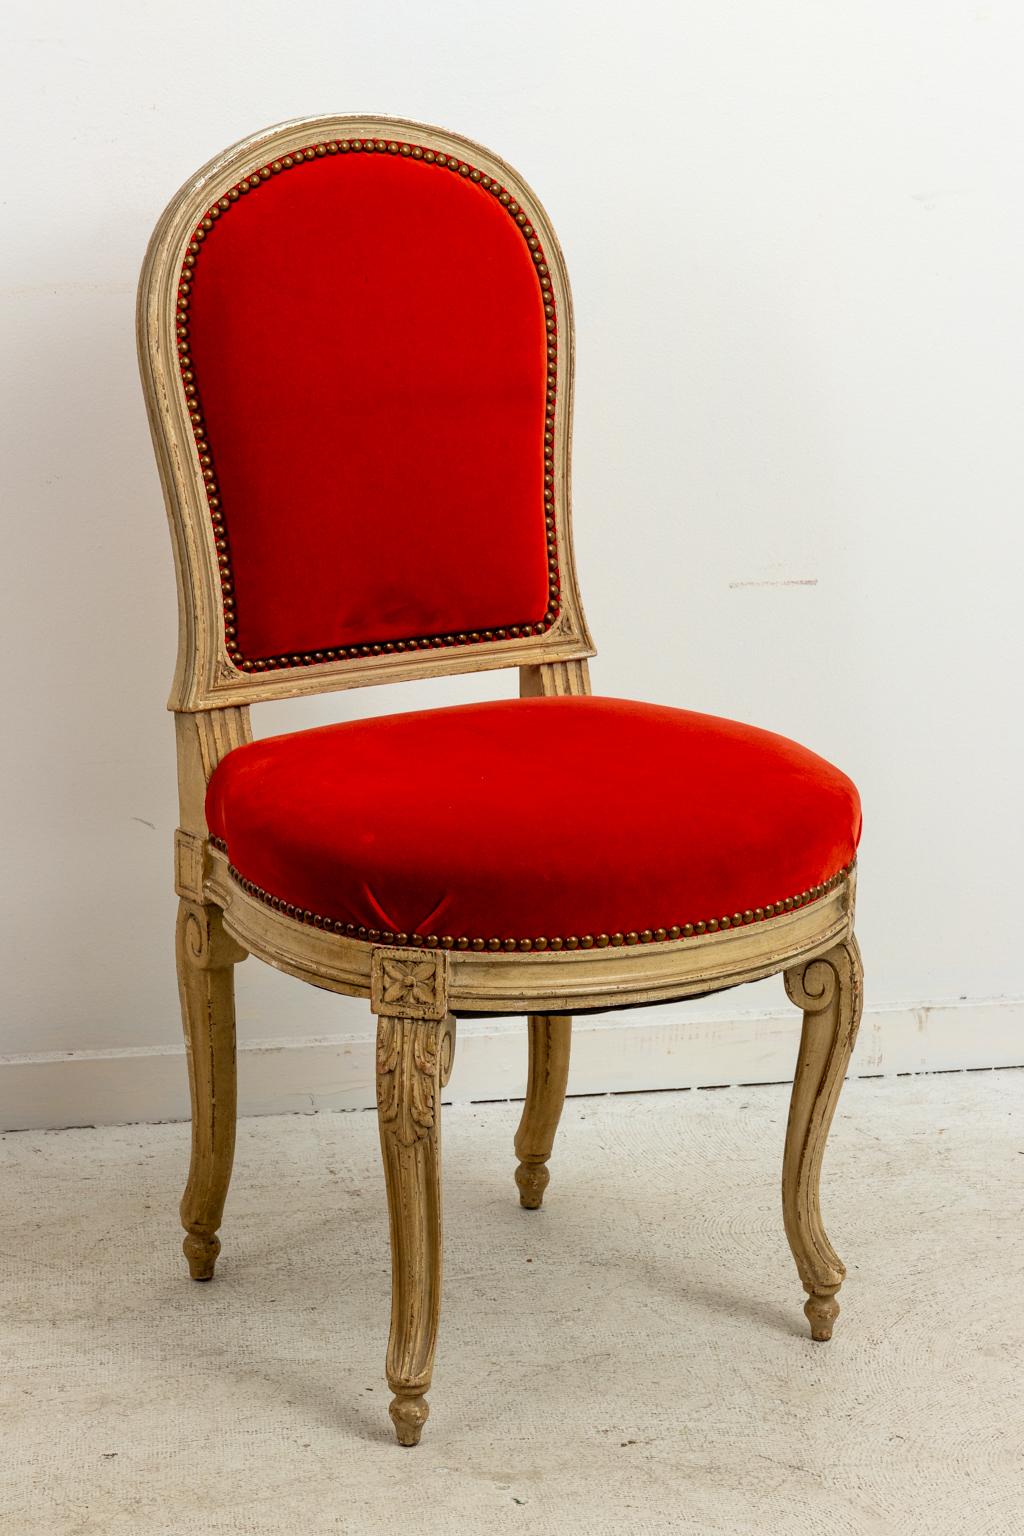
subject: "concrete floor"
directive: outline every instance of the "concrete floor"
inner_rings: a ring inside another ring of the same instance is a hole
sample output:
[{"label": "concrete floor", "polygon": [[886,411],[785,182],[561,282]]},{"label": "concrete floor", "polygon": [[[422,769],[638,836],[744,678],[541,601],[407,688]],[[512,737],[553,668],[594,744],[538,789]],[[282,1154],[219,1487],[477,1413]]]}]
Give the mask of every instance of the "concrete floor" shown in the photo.
[{"label": "concrete floor", "polygon": [[810,1343],[778,1211],[777,1181],[788,1092],[774,1087],[573,1100],[567,1108],[544,1212],[521,1212],[512,1182],[515,1105],[446,1110],[447,1276],[432,1416],[418,1451],[393,1444],[382,1372],[388,1303],[385,1213],[374,1115],[363,1113],[243,1121],[218,1280],[192,1286],[177,1251],[176,1210],[188,1132],[180,1125],[8,1135],[0,1141],[0,1530],[13,1536],[288,1536],[327,1533],[536,1533],[836,1536],[1007,1536],[1024,1531],[1024,1235],[1024,1071],[848,1083],[826,1163],[826,1218],[850,1270],[833,1344]]}]

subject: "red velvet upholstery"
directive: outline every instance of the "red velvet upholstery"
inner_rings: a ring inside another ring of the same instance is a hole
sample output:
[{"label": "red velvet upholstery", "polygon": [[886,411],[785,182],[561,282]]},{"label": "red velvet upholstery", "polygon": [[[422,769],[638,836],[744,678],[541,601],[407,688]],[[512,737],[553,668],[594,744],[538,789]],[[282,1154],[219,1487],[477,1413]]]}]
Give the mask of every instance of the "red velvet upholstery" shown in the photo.
[{"label": "red velvet upholstery", "polygon": [[783,737],[715,717],[615,699],[571,697],[505,701],[378,718],[254,742],[232,751],[213,774],[207,797],[208,826],[241,877],[260,895],[307,921],[368,937],[520,948],[650,941],[765,918],[815,897],[853,861],[860,831],[860,804],[854,784],[828,762]]},{"label": "red velvet upholstery", "polygon": [[545,521],[545,429],[555,383],[556,318],[544,251],[517,203],[476,169],[401,145],[335,142],[297,154],[239,185],[200,226],[185,261],[179,333],[183,364],[222,560],[229,652],[248,671],[351,654],[480,640],[497,630],[547,627],[557,610],[557,570],[548,578],[555,533]]}]

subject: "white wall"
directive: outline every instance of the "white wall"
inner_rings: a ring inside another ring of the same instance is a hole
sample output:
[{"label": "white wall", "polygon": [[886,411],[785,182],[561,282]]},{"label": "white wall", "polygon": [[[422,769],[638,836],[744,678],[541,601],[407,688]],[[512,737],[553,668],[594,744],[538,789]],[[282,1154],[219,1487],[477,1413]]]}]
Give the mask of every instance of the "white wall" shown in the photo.
[{"label": "white wall", "polygon": [[[375,110],[437,121],[485,141],[517,165],[539,192],[560,231],[575,287],[579,348],[575,481],[577,547],[588,612],[599,646],[596,689],[736,715],[794,735],[846,767],[866,801],[859,918],[872,1006],[900,1013],[923,1001],[963,1002],[960,1065],[1023,1057],[1010,1033],[993,1048],[980,999],[1024,1000],[1018,889],[1022,861],[1020,660],[1022,357],[1020,154],[1024,122],[1022,10],[1011,0],[851,0],[714,0],[628,4],[307,1],[303,6],[210,0],[188,13],[161,4],[38,0],[6,10],[8,132],[3,174],[3,623],[5,656],[0,1054],[74,1053],[177,1049],[179,1029],[171,952],[172,727],[163,707],[175,652],[175,606],[170,551],[135,369],[132,316],[135,279],[150,229],[170,193],[210,154],[255,128],[305,112]],[[363,1007],[303,989],[250,962],[239,973],[242,1042],[363,1031]],[[264,708],[257,731],[512,688],[494,677]],[[700,1004],[701,1019],[778,1006],[778,989]],[[128,1080],[109,1117],[144,1111]],[[103,1114],[83,1090],[81,1118]]]}]

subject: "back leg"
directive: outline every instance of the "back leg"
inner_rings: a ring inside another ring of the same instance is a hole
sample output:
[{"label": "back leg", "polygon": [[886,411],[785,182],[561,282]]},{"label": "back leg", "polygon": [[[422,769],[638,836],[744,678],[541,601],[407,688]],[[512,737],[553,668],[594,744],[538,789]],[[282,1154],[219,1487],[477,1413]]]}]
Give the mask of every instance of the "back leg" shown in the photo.
[{"label": "back leg", "polygon": [[526,1209],[539,1209],[550,1177],[547,1165],[564,1102],[570,1057],[572,1019],[567,1016],[533,1015],[528,1017],[529,1060],[527,1094],[514,1144],[519,1163],[515,1173],[521,1204]]},{"label": "back leg", "polygon": [[218,1234],[231,1174],[235,1142],[236,1092],[235,1022],[233,968],[247,953],[224,930],[219,907],[180,901],[177,934],[177,967],[189,1073],[192,1111],[192,1145],[189,1175],[180,1210],[186,1235],[182,1246],[193,1280],[211,1280],[220,1247]]}]

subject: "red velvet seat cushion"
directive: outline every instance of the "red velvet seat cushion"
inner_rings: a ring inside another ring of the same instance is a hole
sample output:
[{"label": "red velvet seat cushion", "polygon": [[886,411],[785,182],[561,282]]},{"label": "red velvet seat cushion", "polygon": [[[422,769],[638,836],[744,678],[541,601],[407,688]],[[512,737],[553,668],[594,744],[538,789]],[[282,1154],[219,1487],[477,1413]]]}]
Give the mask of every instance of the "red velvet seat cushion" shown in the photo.
[{"label": "red velvet seat cushion", "polygon": [[675,709],[612,699],[571,697],[503,701],[389,716],[257,741],[232,751],[212,776],[207,798],[208,823],[238,875],[263,898],[308,922],[375,939],[516,948],[645,942],[768,917],[819,894],[854,859],[861,823],[858,793],[848,778],[823,759],[785,738],[735,722]]}]

